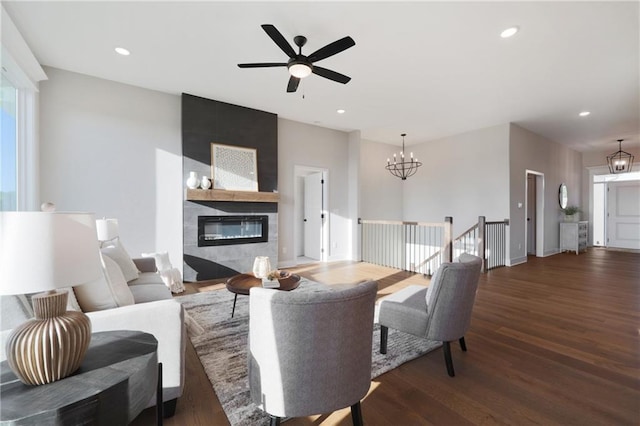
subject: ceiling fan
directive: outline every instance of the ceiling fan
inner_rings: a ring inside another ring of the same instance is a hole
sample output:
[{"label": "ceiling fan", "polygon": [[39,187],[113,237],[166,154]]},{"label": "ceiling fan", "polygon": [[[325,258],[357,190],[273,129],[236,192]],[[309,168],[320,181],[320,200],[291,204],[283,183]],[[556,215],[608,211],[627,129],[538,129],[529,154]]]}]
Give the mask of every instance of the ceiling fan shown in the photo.
[{"label": "ceiling fan", "polygon": [[271,63],[255,63],[237,64],[241,68],[287,67],[290,75],[290,77],[287,87],[287,92],[295,92],[301,79],[306,77],[313,73],[322,77],[344,84],[348,83],[351,79],[350,77],[328,69],[313,64],[343,51],[355,45],[355,41],[351,37],[347,36],[329,44],[306,56],[302,54],[302,47],[307,43],[307,38],[300,35],[294,37],[294,43],[299,49],[297,53],[280,32],[271,24],[260,25],[266,33],[289,58],[289,62]]}]

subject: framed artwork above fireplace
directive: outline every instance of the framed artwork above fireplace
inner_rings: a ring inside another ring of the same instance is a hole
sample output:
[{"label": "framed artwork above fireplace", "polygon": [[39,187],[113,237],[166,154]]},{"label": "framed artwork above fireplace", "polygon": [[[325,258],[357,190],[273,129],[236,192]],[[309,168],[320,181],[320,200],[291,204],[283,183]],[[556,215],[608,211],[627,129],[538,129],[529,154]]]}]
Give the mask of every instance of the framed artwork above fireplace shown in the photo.
[{"label": "framed artwork above fireplace", "polygon": [[254,148],[248,148],[215,143],[211,143],[211,161],[213,184],[213,189],[220,189],[240,191],[258,191],[257,150]]}]

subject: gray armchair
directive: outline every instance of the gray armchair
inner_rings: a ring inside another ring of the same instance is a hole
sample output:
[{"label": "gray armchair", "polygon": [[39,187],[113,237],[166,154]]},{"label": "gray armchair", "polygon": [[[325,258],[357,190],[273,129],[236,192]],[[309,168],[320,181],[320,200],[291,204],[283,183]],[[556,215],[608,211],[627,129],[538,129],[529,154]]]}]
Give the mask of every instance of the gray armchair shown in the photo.
[{"label": "gray armchair", "polygon": [[410,286],[381,300],[379,304],[379,323],[381,327],[381,335],[380,352],[385,354],[387,349],[388,327],[423,338],[443,342],[445,360],[449,376],[455,376],[449,343],[458,339],[462,350],[467,351],[464,336],[469,327],[482,263],[482,259],[465,253],[461,255],[458,262],[442,264],[433,276],[429,287],[417,286]]},{"label": "gray armchair", "polygon": [[377,286],[376,281],[368,281],[346,289],[317,292],[284,292],[259,288],[250,289],[249,378],[252,400],[271,417],[271,425],[278,425],[281,417],[298,417],[332,412],[350,406],[354,425],[362,425],[360,401],[367,393],[371,383],[372,339],[374,308]]}]

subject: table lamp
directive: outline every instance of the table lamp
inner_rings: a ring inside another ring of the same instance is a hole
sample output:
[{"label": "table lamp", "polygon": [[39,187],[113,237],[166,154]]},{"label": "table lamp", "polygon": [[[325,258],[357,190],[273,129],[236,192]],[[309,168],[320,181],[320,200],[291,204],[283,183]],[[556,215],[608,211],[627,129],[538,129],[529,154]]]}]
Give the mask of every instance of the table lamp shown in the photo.
[{"label": "table lamp", "polygon": [[91,338],[91,324],[89,318],[82,312],[66,310],[68,295],[66,291],[59,292],[55,289],[83,284],[98,278],[102,272],[94,215],[86,213],[27,212],[0,212],[0,295],[11,295],[41,292],[32,297],[35,318],[20,325],[11,332],[6,345],[8,365],[24,384],[35,385],[50,383],[68,376],[78,369],[83,359]]},{"label": "table lamp", "polygon": [[105,218],[96,220],[97,237],[99,242],[101,246],[105,243],[114,240],[119,237],[118,219],[109,219]]}]

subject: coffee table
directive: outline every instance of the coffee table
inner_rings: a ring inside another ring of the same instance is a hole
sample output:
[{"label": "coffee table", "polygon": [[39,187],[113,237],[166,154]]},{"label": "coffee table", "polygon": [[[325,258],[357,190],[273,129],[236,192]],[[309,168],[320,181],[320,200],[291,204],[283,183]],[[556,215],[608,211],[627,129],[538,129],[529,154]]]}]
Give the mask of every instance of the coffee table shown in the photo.
[{"label": "coffee table", "polygon": [[[238,295],[249,295],[250,289],[254,287],[262,287],[262,280],[250,273],[246,273],[233,276],[226,281],[226,289],[235,294],[232,312],[232,319],[234,315]],[[284,291],[290,291],[296,289],[300,283],[300,276],[295,274],[291,274],[285,278],[278,279],[280,287],[273,289]]]}]

